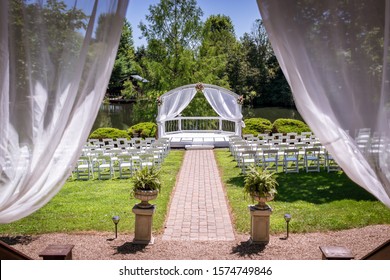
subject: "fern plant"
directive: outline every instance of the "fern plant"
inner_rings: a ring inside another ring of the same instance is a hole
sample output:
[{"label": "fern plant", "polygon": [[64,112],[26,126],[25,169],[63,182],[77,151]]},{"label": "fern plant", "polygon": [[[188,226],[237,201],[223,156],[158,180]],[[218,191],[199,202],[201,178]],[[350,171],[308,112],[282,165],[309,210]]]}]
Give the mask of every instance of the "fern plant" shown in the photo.
[{"label": "fern plant", "polygon": [[261,197],[266,197],[273,196],[277,193],[277,189],[278,183],[274,177],[274,173],[271,173],[266,170],[264,170],[260,167],[250,166],[244,180],[244,193],[251,197],[255,194]]},{"label": "fern plant", "polygon": [[149,191],[156,190],[160,191],[161,189],[160,170],[155,166],[151,166],[153,167],[146,167],[139,170],[135,173],[132,179],[134,185],[133,186],[133,194],[135,190],[140,190]]}]

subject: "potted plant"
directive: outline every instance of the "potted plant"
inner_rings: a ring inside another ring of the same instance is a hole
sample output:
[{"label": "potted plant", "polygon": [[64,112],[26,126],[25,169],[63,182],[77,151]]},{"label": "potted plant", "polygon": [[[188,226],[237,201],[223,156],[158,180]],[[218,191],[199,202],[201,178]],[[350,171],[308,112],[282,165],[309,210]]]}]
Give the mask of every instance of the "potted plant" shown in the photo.
[{"label": "potted plant", "polygon": [[148,200],[153,200],[157,198],[159,191],[161,190],[160,171],[155,165],[150,167],[146,167],[139,170],[135,173],[132,179],[133,183],[134,183],[132,191],[132,196],[138,199],[142,201],[136,205],[140,208],[150,208],[154,205],[149,204]]},{"label": "potted plant", "polygon": [[258,202],[258,204],[253,206],[254,208],[259,209],[270,209],[266,202],[271,201],[277,193],[277,189],[278,183],[274,177],[274,173],[271,173],[266,170],[264,170],[260,167],[250,166],[248,171],[245,177],[244,184],[244,193],[252,198],[253,200]]}]

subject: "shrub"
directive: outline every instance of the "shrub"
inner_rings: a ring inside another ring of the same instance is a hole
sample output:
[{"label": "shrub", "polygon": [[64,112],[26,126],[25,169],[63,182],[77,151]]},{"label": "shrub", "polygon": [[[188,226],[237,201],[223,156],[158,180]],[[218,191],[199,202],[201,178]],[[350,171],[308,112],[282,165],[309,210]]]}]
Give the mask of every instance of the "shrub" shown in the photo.
[{"label": "shrub", "polygon": [[274,121],[272,131],[274,133],[282,133],[297,132],[295,133],[307,132],[311,131],[311,130],[307,124],[299,120],[291,119],[278,119]]},{"label": "shrub", "polygon": [[114,139],[121,138],[129,138],[129,134],[125,130],[121,130],[116,128],[110,128],[106,127],[108,128],[99,128],[92,132],[89,137],[91,139],[101,139],[99,140],[106,138]]},{"label": "shrub", "polygon": [[144,138],[151,137],[156,137],[157,130],[157,126],[155,123],[149,122],[144,122],[131,126],[128,130],[128,132],[131,137],[140,137]]},{"label": "shrub", "polygon": [[245,124],[245,127],[242,132],[244,134],[250,134],[257,135],[260,133],[267,133],[271,132],[272,128],[272,124],[269,120],[262,118],[252,118],[244,120]]}]

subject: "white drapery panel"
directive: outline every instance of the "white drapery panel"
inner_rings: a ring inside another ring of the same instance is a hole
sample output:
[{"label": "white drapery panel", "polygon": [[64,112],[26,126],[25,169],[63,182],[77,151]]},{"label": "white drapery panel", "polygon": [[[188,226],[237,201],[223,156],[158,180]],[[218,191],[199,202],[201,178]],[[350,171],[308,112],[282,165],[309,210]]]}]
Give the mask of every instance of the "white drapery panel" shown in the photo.
[{"label": "white drapery panel", "polygon": [[338,0],[320,1],[312,0],[304,1],[258,0],[260,11],[274,51],[292,90],[297,108],[302,116],[351,179],[370,192],[390,208],[390,152],[389,99],[390,33],[390,0],[366,0],[350,1]]},{"label": "white drapery panel", "polygon": [[[241,125],[244,126],[244,124],[242,121],[242,115],[240,106],[237,102],[237,97],[228,93],[222,91],[218,89],[212,88],[205,88],[203,92],[207,100],[216,113],[224,119],[236,122],[242,122]],[[236,130],[240,129],[242,127],[236,124]],[[239,135],[241,134],[240,131],[236,131],[236,134]]]},{"label": "white drapery panel", "polygon": [[8,223],[29,215],[47,203],[60,189],[70,174],[90,131],[105,93],[115,58],[128,1],[40,1],[23,1],[5,0],[0,2],[0,195],[0,223]]},{"label": "white drapery panel", "polygon": [[160,97],[160,102],[162,102],[158,109],[158,113],[157,120],[159,137],[165,134],[164,129],[165,129],[164,122],[168,120],[172,119],[181,113],[188,105],[194,97],[197,92],[195,88],[182,88],[184,89],[175,90],[171,91]]},{"label": "white drapery panel", "polygon": [[166,121],[175,117],[183,111],[188,105],[194,97],[197,92],[195,88],[184,88],[167,94],[167,95],[160,98],[162,103],[159,108],[159,114],[157,118],[158,122]]}]

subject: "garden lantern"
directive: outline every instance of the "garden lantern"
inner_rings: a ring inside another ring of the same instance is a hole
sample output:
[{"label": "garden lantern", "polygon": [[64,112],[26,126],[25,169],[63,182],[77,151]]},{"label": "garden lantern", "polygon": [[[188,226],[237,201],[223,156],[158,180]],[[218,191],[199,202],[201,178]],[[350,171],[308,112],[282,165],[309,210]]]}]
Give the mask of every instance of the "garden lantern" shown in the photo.
[{"label": "garden lantern", "polygon": [[284,216],[285,222],[286,220],[287,233],[286,240],[289,236],[289,223],[291,219],[291,215],[289,214],[285,214]]},{"label": "garden lantern", "polygon": [[117,238],[117,224],[119,223],[120,219],[120,217],[118,216],[114,216],[113,215],[112,220],[115,225],[115,238]]}]

